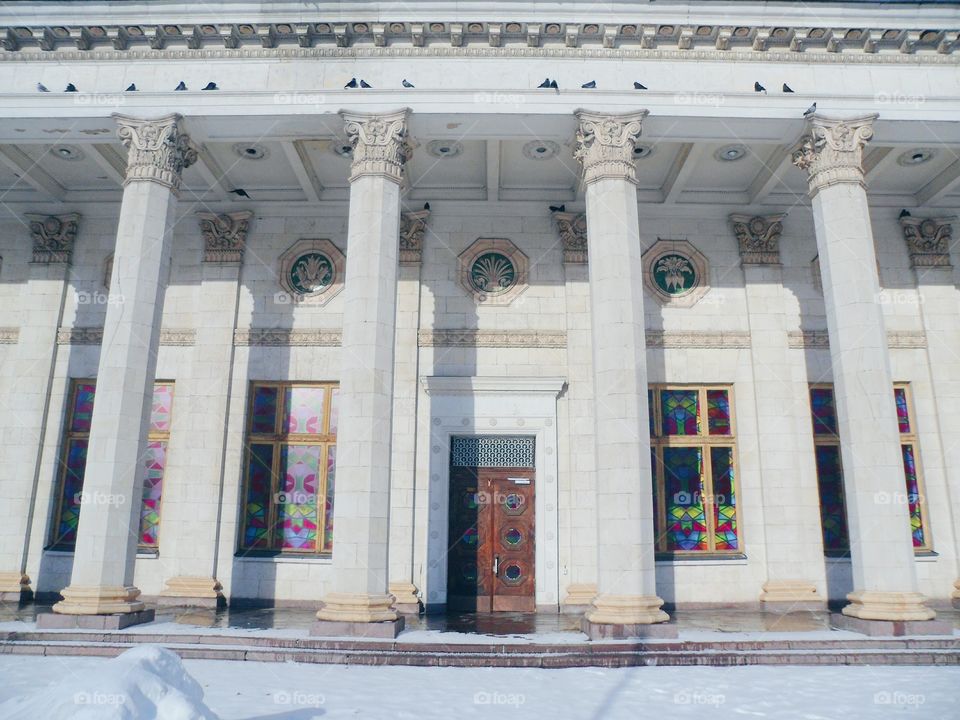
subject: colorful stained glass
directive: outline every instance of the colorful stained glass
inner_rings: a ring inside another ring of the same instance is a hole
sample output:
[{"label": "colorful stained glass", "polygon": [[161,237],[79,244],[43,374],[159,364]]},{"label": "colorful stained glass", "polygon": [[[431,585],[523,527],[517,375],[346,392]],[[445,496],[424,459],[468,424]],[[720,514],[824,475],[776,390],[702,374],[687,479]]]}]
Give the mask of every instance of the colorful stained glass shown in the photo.
[{"label": "colorful stained glass", "polygon": [[654,480],[652,489],[655,548],[662,549],[661,536],[662,531],[658,497],[659,495],[659,482],[655,481],[658,476],[658,465],[656,448],[651,447],[651,475]]},{"label": "colorful stained glass", "polygon": [[699,392],[695,389],[665,389],[660,391],[661,395],[661,409],[664,435],[698,435],[700,431],[700,414],[698,400]]},{"label": "colorful stained glass", "polygon": [[925,543],[920,490],[918,482],[914,446],[910,444],[903,444],[902,453],[906,485],[907,498],[909,505],[910,518],[913,547],[923,547]]},{"label": "colorful stained glass", "polygon": [[174,386],[170,383],[154,384],[149,432],[157,432],[168,433],[170,429]]},{"label": "colorful stained glass", "polygon": [[279,544],[282,549],[301,550],[315,550],[317,538],[317,495],[319,487],[321,446],[286,445],[282,448],[281,461],[282,482],[276,500],[277,531],[279,535]]},{"label": "colorful stained glass", "polygon": [[91,425],[95,391],[95,383],[76,383],[75,387],[74,404],[72,410],[71,421],[69,431],[73,433],[89,433]]},{"label": "colorful stained glass", "polygon": [[76,438],[68,441],[63,482],[63,492],[57,536],[54,540],[54,545],[71,545],[75,544],[80,511],[88,442],[86,438]]},{"label": "colorful stained glass", "polygon": [[328,551],[332,550],[334,533],[334,489],[336,458],[336,446],[329,446],[327,453],[327,474],[325,506],[324,550]]},{"label": "colorful stained glass", "polygon": [[849,548],[848,533],[844,503],[843,480],[840,449],[837,445],[816,445],[815,451],[824,551],[829,552],[846,552]]},{"label": "colorful stained glass", "polygon": [[707,391],[708,419],[709,435],[729,435],[732,433],[728,390],[716,389]]},{"label": "colorful stained glass", "polygon": [[668,550],[696,551],[708,549],[708,539],[702,494],[702,455],[700,447],[663,447],[665,499],[667,519],[666,536]]},{"label": "colorful stained glass", "polygon": [[523,538],[521,531],[515,528],[511,528],[504,534],[504,539],[507,544],[511,546],[517,546],[522,542]]},{"label": "colorful stained glass", "polygon": [[895,388],[894,391],[899,428],[900,433],[911,433],[911,428],[906,393],[905,388]]},{"label": "colorful stained glass", "polygon": [[270,544],[269,531],[269,514],[274,446],[269,444],[252,444],[249,449],[247,489],[244,508],[245,516],[244,547],[249,548],[268,549]]},{"label": "colorful stained glass", "polygon": [[291,434],[323,434],[324,402],[327,389],[323,387],[295,386],[286,388],[285,397],[286,421],[287,432]]},{"label": "colorful stained glass", "polygon": [[714,523],[715,527],[714,540],[715,549],[719,551],[738,550],[738,541],[733,456],[733,447],[712,447],[710,451],[712,475],[713,507]]},{"label": "colorful stained glass", "polygon": [[473,546],[477,545],[479,538],[478,531],[476,527],[471,527],[466,530],[462,535],[461,539],[466,545]]},{"label": "colorful stained glass", "polygon": [[167,443],[163,441],[150,441],[147,446],[145,462],[146,468],[146,476],[144,481],[141,511],[140,546],[158,547],[158,535],[160,520],[160,511],[163,475],[166,461]]},{"label": "colorful stained glass", "polygon": [[649,426],[650,437],[655,437],[656,434],[655,427],[654,398],[654,392],[652,389],[648,389],[648,404]]},{"label": "colorful stained glass", "polygon": [[815,435],[837,435],[837,424],[833,390],[829,388],[811,388],[810,392],[811,408],[813,419],[813,431]]},{"label": "colorful stained glass", "polygon": [[338,406],[339,388],[334,387],[331,392],[331,396],[329,420],[329,434],[336,435],[338,426]]},{"label": "colorful stained glass", "polygon": [[255,386],[253,400],[251,426],[251,432],[255,434],[271,434],[275,432],[275,426],[279,388],[275,386],[262,386]]}]

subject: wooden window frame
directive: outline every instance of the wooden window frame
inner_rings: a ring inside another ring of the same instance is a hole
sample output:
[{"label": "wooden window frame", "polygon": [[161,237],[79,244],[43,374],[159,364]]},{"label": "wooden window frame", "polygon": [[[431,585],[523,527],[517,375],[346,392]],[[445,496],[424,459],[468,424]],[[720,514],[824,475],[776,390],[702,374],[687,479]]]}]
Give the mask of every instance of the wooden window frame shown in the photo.
[{"label": "wooden window frame", "polygon": [[[339,383],[334,381],[250,381],[245,428],[245,441],[241,488],[238,554],[245,556],[284,556],[332,558],[332,546],[328,546],[326,540],[326,528],[327,520],[325,503],[328,487],[328,466],[330,449],[336,447],[336,433],[330,433],[331,412],[335,394],[339,389]],[[320,446],[321,452],[318,467],[320,474],[316,496],[317,514],[317,544],[314,550],[302,550],[280,547],[278,542],[277,507],[276,499],[281,479],[280,467],[282,449],[287,446]],[[247,522],[246,504],[249,490],[251,453],[253,445],[272,445],[271,483],[267,516],[269,547],[263,548],[246,546]],[[295,387],[324,388],[323,432],[318,434],[288,433],[283,431],[283,422],[286,418],[286,389]],[[272,433],[253,433],[254,403],[257,388],[272,387],[277,389],[277,409]]]},{"label": "wooden window frame", "polygon": [[[654,433],[650,438],[651,448],[656,455],[657,465],[652,471],[655,488],[658,535],[655,539],[655,551],[657,559],[694,558],[720,558],[741,557],[745,555],[741,508],[740,471],[737,447],[737,423],[735,407],[734,388],[732,384],[695,384],[655,383],[648,386],[653,393],[653,401],[650,408],[654,421]],[[702,472],[701,481],[703,492],[702,502],[707,530],[707,550],[667,550],[667,528],[665,466],[662,459],[664,447],[701,447]],[[726,447],[731,449],[736,520],[737,550],[716,550],[715,494],[713,490],[713,476],[711,451],[712,447]],[[694,390],[698,390],[698,404],[701,422],[698,435],[663,435],[663,422],[660,392],[664,390]],[[729,405],[730,433],[723,435],[710,435],[707,392],[713,390],[726,390]]]}]

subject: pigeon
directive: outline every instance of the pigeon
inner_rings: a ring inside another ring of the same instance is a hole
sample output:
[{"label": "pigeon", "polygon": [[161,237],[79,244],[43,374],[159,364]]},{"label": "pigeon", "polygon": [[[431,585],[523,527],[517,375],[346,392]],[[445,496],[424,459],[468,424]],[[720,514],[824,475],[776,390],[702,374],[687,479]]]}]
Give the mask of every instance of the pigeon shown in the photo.
[{"label": "pigeon", "polygon": [[585,89],[593,89],[597,87],[596,81],[592,79],[592,81],[582,84],[581,87]]},{"label": "pigeon", "polygon": [[813,114],[816,112],[817,108],[817,103],[815,102],[804,112],[804,116],[808,116]]},{"label": "pigeon", "polygon": [[350,89],[358,87],[358,83],[356,78],[352,78],[344,87],[346,89],[350,88]]},{"label": "pigeon", "polygon": [[185,91],[187,90],[187,86],[186,86],[184,81],[180,81],[178,85],[176,86],[174,90],[177,91]]},{"label": "pigeon", "polygon": [[549,86],[551,89],[558,90],[558,84],[556,80],[555,79],[550,81],[550,86]]},{"label": "pigeon", "polygon": [[137,89],[136,84],[132,83],[126,88],[125,92],[133,92],[137,91]]},{"label": "pigeon", "polygon": [[402,82],[402,86],[405,88],[414,88],[415,86],[411,83],[405,79],[403,79]]},{"label": "pigeon", "polygon": [[766,88],[759,83],[760,82],[755,82],[754,85],[754,91],[757,92],[766,94]]},{"label": "pigeon", "polygon": [[551,86],[549,78],[545,78],[543,82],[539,85],[538,84],[538,89],[549,89]]},{"label": "pigeon", "polygon": [[901,219],[905,217],[911,217],[911,213],[908,210],[904,209],[902,209],[897,219]]},{"label": "pigeon", "polygon": [[37,91],[42,92],[49,92],[48,88],[41,83],[37,83],[36,87]]},{"label": "pigeon", "polygon": [[552,212],[565,212],[565,204],[562,204],[558,206],[550,205],[548,209]]},{"label": "pigeon", "polygon": [[423,208],[425,210],[430,210],[430,204],[429,202],[425,202]]},{"label": "pigeon", "polygon": [[250,197],[245,190],[241,188],[231,190],[227,192],[237,195],[239,197],[244,197],[250,199]]},{"label": "pigeon", "polygon": [[201,89],[204,91],[219,90],[219,88],[215,82],[211,81],[204,87]]},{"label": "pigeon", "polygon": [[367,81],[361,79],[360,82],[360,87],[363,88],[367,89],[372,88],[372,86],[366,82]]},{"label": "pigeon", "polygon": [[635,90],[644,90],[648,89],[648,88],[639,82],[635,81],[634,81],[633,85]]},{"label": "pigeon", "polygon": [[791,88],[785,83],[783,83],[782,88],[782,92],[787,93],[794,93],[794,90]]},{"label": "pigeon", "polygon": [[64,92],[78,92],[77,88],[76,87],[73,83],[68,83],[66,87]]}]

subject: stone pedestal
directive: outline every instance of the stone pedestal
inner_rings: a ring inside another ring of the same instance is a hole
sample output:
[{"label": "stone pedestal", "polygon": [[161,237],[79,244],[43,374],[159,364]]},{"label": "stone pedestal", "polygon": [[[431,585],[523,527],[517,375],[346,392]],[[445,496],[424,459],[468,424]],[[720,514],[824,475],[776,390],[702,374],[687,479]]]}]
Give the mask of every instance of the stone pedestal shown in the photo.
[{"label": "stone pedestal", "polygon": [[388,592],[388,546],[391,467],[391,434],[400,203],[400,184],[410,151],[406,136],[406,110],[389,115],[344,114],[346,130],[354,149],[351,171],[339,405],[337,484],[334,506],[333,574],[330,589],[317,616],[321,622],[311,632],[339,634],[348,631],[365,634],[360,624],[396,623],[397,613],[391,607],[395,599]]},{"label": "stone pedestal", "polygon": [[7,603],[12,603],[25,602],[31,600],[33,595],[29,578],[25,573],[17,572],[0,573],[0,602]]},{"label": "stone pedestal", "polygon": [[589,264],[596,427],[597,514],[598,522],[597,584],[598,594],[584,617],[593,625],[621,626],[603,631],[632,637],[640,626],[669,620],[656,593],[651,465],[650,455],[642,265],[633,152],[646,111],[625,115],[602,115],[580,110],[575,157],[580,161],[586,185],[586,217],[591,251]]},{"label": "stone pedestal", "polygon": [[831,626],[842,630],[846,630],[872,636],[896,637],[917,635],[926,636],[953,636],[953,623],[949,621],[937,620],[869,620],[851,617],[845,614],[831,614]]},{"label": "stone pedestal", "polygon": [[568,614],[578,614],[586,612],[591,606],[593,601],[597,594],[597,586],[594,584],[588,584],[572,584],[567,587],[567,593],[561,604],[561,612]]},{"label": "stone pedestal", "polygon": [[129,153],[110,288],[117,300],[107,305],[84,483],[84,500],[81,511],[70,587],[62,590],[63,601],[54,606],[55,613],[71,615],[134,615],[123,622],[146,617],[133,579],[139,531],[142,490],[145,471],[143,461],[152,402],[156,358],[159,342],[164,284],[169,267],[173,212],[182,170],[197,158],[176,114],[152,121],[116,116],[120,137]]},{"label": "stone pedestal", "polygon": [[389,585],[389,592],[395,599],[393,607],[396,612],[402,615],[419,615],[420,609],[420,602],[417,596],[417,588],[413,583],[403,582],[391,582]]},{"label": "stone pedestal", "polygon": [[904,474],[886,333],[879,297],[880,292],[873,238],[862,168],[862,148],[872,136],[873,116],[841,120],[814,115],[809,122],[809,132],[794,155],[794,163],[808,172],[823,285],[840,437],[854,589],[843,615],[865,619],[913,620],[932,619],[936,614],[925,605],[918,591],[907,503],[890,500],[904,497]]},{"label": "stone pedestal", "polygon": [[115,614],[82,615],[61,614],[57,612],[37,614],[37,630],[59,630],[72,629],[95,630],[120,630],[135,625],[154,621],[155,611],[150,608],[138,611]]},{"label": "stone pedestal", "polygon": [[221,584],[213,577],[199,577],[177,576],[166,581],[165,587],[157,599],[157,606],[162,607],[192,607],[215,608],[225,605]]}]

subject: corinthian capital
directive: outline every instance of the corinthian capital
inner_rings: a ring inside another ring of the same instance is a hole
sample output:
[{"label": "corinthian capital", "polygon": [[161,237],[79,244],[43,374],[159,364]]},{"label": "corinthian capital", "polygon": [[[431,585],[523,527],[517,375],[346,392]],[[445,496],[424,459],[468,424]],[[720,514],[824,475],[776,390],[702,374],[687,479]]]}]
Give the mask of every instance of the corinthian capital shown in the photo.
[{"label": "corinthian capital", "polygon": [[115,114],[113,118],[119,126],[118,135],[122,143],[128,150],[125,184],[135,181],[149,181],[161,184],[178,193],[180,188],[182,171],[197,161],[197,150],[192,146],[189,136],[183,132],[180,114],[172,114],[153,120],[148,120]]},{"label": "corinthian capital", "polygon": [[420,265],[422,258],[423,236],[426,228],[426,224],[431,210],[423,209],[418,211],[402,213],[400,220],[399,243],[399,264],[404,265]]},{"label": "corinthian capital", "polygon": [[952,222],[957,219],[952,216],[946,217],[924,218],[905,216],[899,219],[907,245],[912,267],[919,268],[941,267],[950,269],[950,246],[952,242]]},{"label": "corinthian capital", "polygon": [[729,218],[738,242],[739,250],[743,265],[755,265],[780,264],[779,242],[783,227],[782,222],[786,215],[782,214],[762,216],[731,214]]},{"label": "corinthian capital", "polygon": [[348,138],[353,148],[353,159],[351,169],[350,181],[365,175],[383,176],[398,183],[402,183],[404,166],[413,154],[408,140],[407,117],[410,111],[406,109],[387,114],[376,114],[341,112]]},{"label": "corinthian capital", "polygon": [[225,263],[241,263],[244,255],[246,238],[252,211],[238,211],[220,214],[204,212],[197,213],[204,242],[204,262]]},{"label": "corinthian capital", "polygon": [[26,215],[32,242],[32,262],[41,264],[60,263],[70,263],[73,247],[77,234],[80,215],[76,213],[62,215],[52,215],[30,214]]},{"label": "corinthian capital", "polygon": [[793,154],[793,163],[801,169],[807,171],[811,196],[823,188],[836,183],[851,182],[863,185],[862,149],[873,136],[873,121],[879,116],[872,114],[865,116],[847,119],[834,119],[816,115],[809,118],[809,129]]},{"label": "corinthian capital", "polygon": [[584,110],[577,110],[575,114],[579,122],[576,138],[576,148],[573,156],[580,162],[585,182],[590,183],[605,178],[620,178],[636,183],[635,161],[633,153],[642,129],[642,122],[648,112],[644,110],[628,114],[611,115],[594,113]]}]

